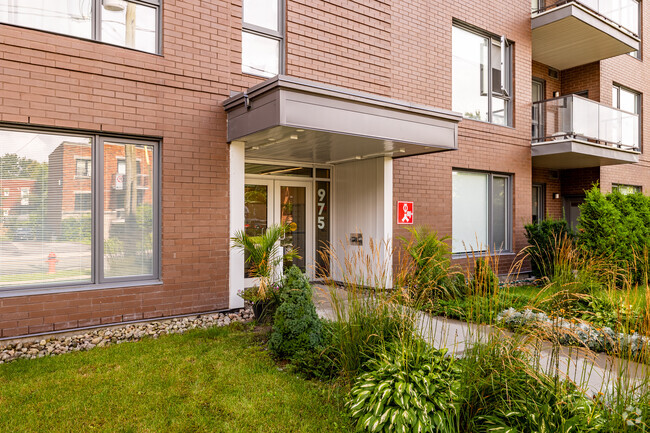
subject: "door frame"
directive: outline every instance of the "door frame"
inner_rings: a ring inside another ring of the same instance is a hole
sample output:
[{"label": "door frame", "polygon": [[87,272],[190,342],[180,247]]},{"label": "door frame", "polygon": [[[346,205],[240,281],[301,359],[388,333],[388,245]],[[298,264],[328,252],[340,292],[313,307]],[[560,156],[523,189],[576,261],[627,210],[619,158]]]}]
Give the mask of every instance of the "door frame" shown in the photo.
[{"label": "door frame", "polygon": [[[263,185],[267,187],[267,198],[268,202],[267,209],[267,226],[279,223],[281,216],[281,206],[280,199],[282,186],[305,187],[305,216],[306,220],[305,247],[305,270],[310,280],[314,280],[315,246],[315,207],[313,191],[314,190],[315,178],[294,178],[286,176],[252,175],[246,174],[244,180],[244,185]],[[249,278],[244,276],[244,287],[248,288],[258,284],[257,278]]]}]

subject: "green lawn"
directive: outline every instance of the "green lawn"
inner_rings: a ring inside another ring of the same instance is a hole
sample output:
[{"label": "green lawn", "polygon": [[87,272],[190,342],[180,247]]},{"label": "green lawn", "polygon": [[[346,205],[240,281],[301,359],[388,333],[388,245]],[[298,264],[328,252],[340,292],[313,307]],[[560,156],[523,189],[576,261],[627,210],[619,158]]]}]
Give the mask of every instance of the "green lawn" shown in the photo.
[{"label": "green lawn", "polygon": [[342,432],[351,430],[342,413],[343,394],[338,388],[315,382],[305,381],[279,369],[259,341],[260,336],[249,330],[234,330],[226,328],[215,328],[208,330],[198,330],[182,335],[169,335],[156,340],[148,340],[35,360],[22,360],[0,366],[0,431],[63,432],[90,431],[123,432]]}]

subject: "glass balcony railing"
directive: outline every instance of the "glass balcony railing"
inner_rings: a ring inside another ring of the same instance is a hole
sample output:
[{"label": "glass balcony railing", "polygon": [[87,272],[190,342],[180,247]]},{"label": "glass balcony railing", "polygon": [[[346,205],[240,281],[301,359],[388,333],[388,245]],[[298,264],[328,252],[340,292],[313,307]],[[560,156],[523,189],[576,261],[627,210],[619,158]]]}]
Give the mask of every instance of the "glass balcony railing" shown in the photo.
[{"label": "glass balcony railing", "polygon": [[638,1],[634,0],[562,0],[555,2],[546,3],[542,0],[533,0],[532,5],[533,13],[539,13],[571,3],[575,3],[583,6],[594,12],[617,26],[622,27],[636,36],[639,36],[639,15],[640,5]]},{"label": "glass balcony railing", "polygon": [[638,151],[640,138],[639,133],[639,115],[613,108],[576,95],[569,95],[558,98],[533,103],[532,116],[532,145],[561,140],[578,140],[590,143],[605,145],[620,149]]}]

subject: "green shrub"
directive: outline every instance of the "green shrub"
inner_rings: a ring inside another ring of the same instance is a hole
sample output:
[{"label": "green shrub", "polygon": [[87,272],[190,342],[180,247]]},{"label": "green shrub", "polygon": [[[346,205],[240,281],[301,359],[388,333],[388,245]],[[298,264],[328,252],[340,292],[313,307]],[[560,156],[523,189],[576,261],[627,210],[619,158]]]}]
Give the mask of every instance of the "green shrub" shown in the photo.
[{"label": "green shrub", "polygon": [[322,343],[322,325],[317,315],[312,298],[312,288],[306,275],[296,266],[292,266],[286,273],[283,283],[280,305],[277,309],[274,318],[274,323],[269,343],[270,350],[278,357],[288,359],[301,350],[312,350]]},{"label": "green shrub", "polygon": [[629,195],[624,195],[617,191],[605,195],[595,185],[591,190],[587,191],[584,203],[580,205],[581,215],[579,221],[578,240],[583,250],[590,254],[610,260],[625,272],[619,279],[619,284],[622,278],[629,278],[634,281],[645,282],[648,272],[648,249],[650,242],[650,198],[638,193]]},{"label": "green shrub", "polygon": [[369,362],[369,371],[358,377],[351,391],[350,398],[347,404],[351,417],[356,423],[359,430],[371,432],[453,432],[453,422],[448,422],[455,414],[455,405],[457,379],[460,373],[453,359],[445,356],[447,350],[437,350],[429,348],[423,341],[419,340],[413,344],[405,346],[399,345],[392,345],[376,359]]},{"label": "green shrub", "polygon": [[537,223],[529,224],[525,226],[526,237],[530,246],[527,250],[531,260],[532,273],[539,278],[544,277],[551,278],[554,274],[554,263],[556,259],[556,252],[559,244],[563,238],[567,237],[572,238],[572,233],[566,220],[556,220],[549,218]]}]

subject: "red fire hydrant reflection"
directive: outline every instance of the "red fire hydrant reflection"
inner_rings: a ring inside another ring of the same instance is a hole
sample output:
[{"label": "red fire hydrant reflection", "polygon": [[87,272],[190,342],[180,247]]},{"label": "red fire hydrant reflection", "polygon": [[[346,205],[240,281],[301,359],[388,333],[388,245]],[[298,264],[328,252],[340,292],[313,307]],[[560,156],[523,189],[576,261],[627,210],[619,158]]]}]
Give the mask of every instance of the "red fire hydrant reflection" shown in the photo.
[{"label": "red fire hydrant reflection", "polygon": [[52,274],[56,273],[56,264],[58,261],[54,252],[50,252],[46,261],[47,263],[48,261],[48,274]]}]

